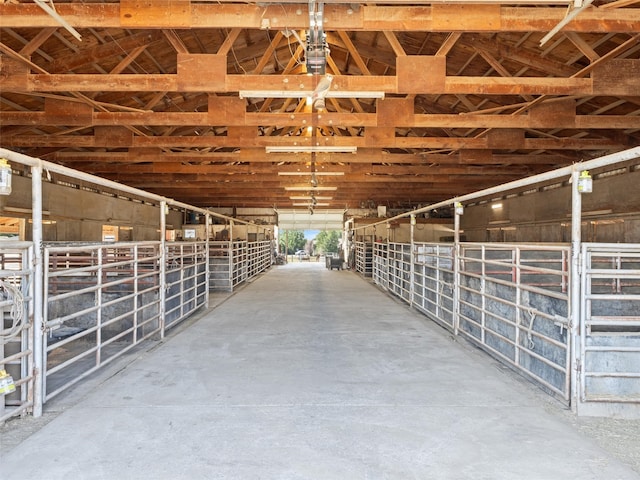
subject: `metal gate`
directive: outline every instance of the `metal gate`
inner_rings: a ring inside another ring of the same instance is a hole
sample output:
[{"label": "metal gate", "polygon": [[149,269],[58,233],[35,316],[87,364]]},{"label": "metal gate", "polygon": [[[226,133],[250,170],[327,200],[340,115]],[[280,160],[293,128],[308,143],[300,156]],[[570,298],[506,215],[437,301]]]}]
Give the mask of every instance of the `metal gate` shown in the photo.
[{"label": "metal gate", "polygon": [[207,242],[177,242],[166,245],[165,259],[166,263],[165,282],[164,286],[165,292],[164,329],[166,330],[178,324],[206,304],[208,297],[207,292],[208,288],[207,281]]},{"label": "metal gate", "polygon": [[582,253],[583,268],[580,309],[580,378],[578,410],[580,414],[611,415],[622,413],[640,415],[640,246],[636,244],[583,244]]},{"label": "metal gate", "polygon": [[33,407],[34,378],[33,337],[33,277],[34,273],[33,262],[33,243],[26,242],[3,241],[0,247],[0,423],[13,416],[24,414]]},{"label": "metal gate", "polygon": [[571,313],[568,291],[570,276],[568,260],[570,251],[568,246],[537,244],[497,244],[463,243],[460,252],[458,333],[462,336],[533,380],[547,390],[568,403],[570,399],[570,336],[568,332]]},{"label": "metal gate", "polygon": [[44,321],[43,398],[45,402],[147,339],[161,332],[161,273],[159,263],[161,259],[161,246],[159,242],[141,242],[137,243],[91,244],[84,245],[74,244],[62,246],[44,245],[44,283],[47,287],[43,293]]},{"label": "metal gate", "polygon": [[451,244],[442,244],[414,243],[413,301],[413,305],[449,330],[454,331],[454,319],[455,313],[454,302],[455,280],[454,266],[455,256],[455,246]]}]

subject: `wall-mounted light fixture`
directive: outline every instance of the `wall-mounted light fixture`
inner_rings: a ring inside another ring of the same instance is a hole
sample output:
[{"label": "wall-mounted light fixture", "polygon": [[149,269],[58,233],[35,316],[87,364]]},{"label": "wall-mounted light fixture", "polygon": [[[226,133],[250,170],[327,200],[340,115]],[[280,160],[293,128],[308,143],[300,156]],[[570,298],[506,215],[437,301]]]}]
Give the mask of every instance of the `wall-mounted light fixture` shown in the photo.
[{"label": "wall-mounted light fixture", "polygon": [[494,210],[500,209],[504,206],[503,205],[502,203],[495,203],[491,205],[491,208]]},{"label": "wall-mounted light fixture", "polygon": [[12,169],[7,160],[3,158],[0,158],[0,195],[10,195],[12,190]]},{"label": "wall-mounted light fixture", "polygon": [[591,193],[593,184],[592,182],[592,178],[588,171],[586,170],[580,172],[580,175],[578,179],[578,192],[583,193]]}]

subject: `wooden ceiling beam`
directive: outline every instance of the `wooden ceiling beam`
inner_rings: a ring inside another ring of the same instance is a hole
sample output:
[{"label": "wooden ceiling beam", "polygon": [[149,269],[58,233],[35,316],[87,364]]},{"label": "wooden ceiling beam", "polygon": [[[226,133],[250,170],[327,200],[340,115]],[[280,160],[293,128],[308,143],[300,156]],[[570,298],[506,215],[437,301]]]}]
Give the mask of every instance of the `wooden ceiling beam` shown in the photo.
[{"label": "wooden ceiling beam", "polygon": [[[339,181],[338,177],[327,179],[323,178],[324,183],[320,183],[319,187],[327,186],[345,189],[351,188],[356,181],[360,189],[372,184],[379,185],[409,184],[414,185],[427,183],[432,184],[443,184],[451,186],[458,184],[478,184],[478,174],[460,175],[423,175],[419,176],[407,175],[374,175],[354,174]],[[273,180],[266,178],[262,181],[250,180],[256,175],[245,175],[213,176],[208,180],[203,178],[197,181],[188,178],[183,180],[184,175],[176,174],[163,174],[167,181],[178,185],[180,181],[194,189],[203,187],[219,185],[224,186],[228,195],[238,186],[244,186],[258,184],[264,187],[267,182],[278,182],[269,188],[273,190],[280,188],[302,186],[311,189],[310,182],[288,182]],[[493,185],[507,182],[514,179],[522,178],[523,174],[515,172],[511,173],[506,171],[502,174],[483,175],[483,181]],[[115,174],[118,181],[125,184],[137,183],[136,179],[125,174]],[[149,178],[145,181],[153,181],[154,177],[150,174],[144,176]],[[111,173],[105,171],[102,175],[112,177]]]},{"label": "wooden ceiling beam", "polygon": [[[197,75],[202,67],[211,63],[214,67],[227,57],[216,55],[190,55],[178,53],[178,74],[119,75],[115,74],[50,74],[27,59],[3,45],[3,51],[41,73],[34,74],[15,75],[11,84],[6,86],[5,90],[20,92],[45,91],[79,91],[122,92],[158,90],[158,86],[167,91],[200,92],[232,92],[244,90],[272,90],[311,91],[314,87],[314,77],[287,75],[235,75],[215,74]],[[608,88],[609,82],[600,82],[591,78],[581,78],[599,67],[602,63],[636,44],[640,39],[640,35],[636,35],[612,51],[568,78],[546,77],[520,77],[514,78],[458,76],[441,76],[425,83],[414,78],[415,71],[403,67],[407,62],[400,63],[398,76],[339,76],[335,78],[332,88],[356,92],[366,90],[381,91],[389,93],[471,94],[552,95],[634,95],[640,85],[640,80],[631,77]],[[426,68],[438,57],[414,56],[410,64],[418,62]],[[630,65],[638,64],[638,60],[625,60]],[[398,56],[398,61],[407,58]]]},{"label": "wooden ceiling beam", "polygon": [[599,59],[600,57],[586,41],[578,34],[574,32],[566,32],[564,34],[589,61],[593,62]]},{"label": "wooden ceiling beam", "polygon": [[[171,74],[25,74],[3,89],[17,93],[82,91],[87,92],[149,92],[166,91],[235,93],[242,90],[257,91],[283,90],[302,91],[313,91],[312,78],[289,75],[226,75],[226,87],[220,88],[221,80],[207,76],[185,84],[179,82],[179,76]],[[430,86],[428,92],[417,86],[413,87],[414,79],[410,77],[403,88],[398,87],[398,76],[340,76],[335,78],[333,88],[354,93],[353,97],[357,97],[359,91],[379,91],[388,94],[434,94],[522,95],[619,95],[621,85],[611,86],[599,83],[596,88],[591,78],[523,77],[502,78],[498,77],[448,76]],[[636,95],[640,84],[640,80],[623,86],[628,91],[625,95]]]},{"label": "wooden ceiling beam", "polygon": [[[311,125],[324,128],[335,127],[376,127],[384,125],[376,113],[351,113],[325,112],[320,115],[309,112],[264,113],[256,112],[228,118],[226,125],[216,125],[215,113],[201,112],[117,112],[106,111],[93,112],[87,124],[85,117],[75,119],[71,110],[67,116],[50,115],[46,112],[26,112],[4,111],[0,113],[0,124],[18,126],[30,125],[99,126],[218,126],[257,127],[263,127],[275,125],[291,125],[298,129]],[[470,128],[543,129],[636,129],[640,128],[640,115],[574,115],[560,117],[522,114],[517,116],[494,114],[477,115],[443,114],[417,114],[397,117],[394,122],[396,128]],[[204,146],[209,142],[218,142],[219,138],[212,136],[190,136],[172,137],[171,136],[145,140],[151,143],[167,142],[167,146],[178,145]],[[259,136],[260,141],[270,137]],[[109,104],[99,104],[108,108]]]},{"label": "wooden ceiling beam", "polygon": [[[445,183],[435,184],[427,182],[423,184],[409,183],[395,183],[391,182],[370,184],[367,188],[350,189],[346,187],[336,190],[324,191],[311,188],[293,191],[285,190],[283,186],[266,187],[254,184],[234,184],[222,189],[219,185],[213,184],[209,187],[195,187],[187,182],[183,183],[159,184],[154,182],[134,181],[126,182],[114,175],[110,178],[133,187],[155,192],[159,190],[166,192],[174,192],[171,196],[179,194],[181,198],[185,196],[204,196],[226,200],[226,197],[238,199],[268,201],[272,198],[281,198],[314,194],[324,196],[331,196],[335,199],[340,198],[359,199],[363,197],[366,198],[372,195],[389,198],[402,196],[403,197],[409,196],[417,199],[424,195],[436,193],[441,195],[451,191],[459,192],[461,190],[475,189],[487,185],[491,185],[490,180],[459,182],[452,184]],[[499,181],[505,181],[502,177]]]},{"label": "wooden ceiling beam", "polygon": [[515,47],[493,39],[488,39],[479,35],[464,36],[464,41],[458,43],[458,47],[462,48],[470,53],[479,50],[486,51],[501,58],[506,59],[539,72],[556,77],[569,77],[576,72],[575,68],[558,61],[553,60],[540,55],[540,52],[527,50],[521,47]]},{"label": "wooden ceiling beam", "polygon": [[406,52],[405,52],[404,48],[397,38],[394,32],[390,31],[384,31],[383,33],[385,37],[389,43],[394,53],[397,57],[402,56],[406,56]]},{"label": "wooden ceiling beam", "polygon": [[242,28],[235,27],[237,28],[232,28],[230,32],[226,36],[224,41],[217,53],[217,54],[222,55],[227,55],[233,46],[234,42],[235,42],[242,31]]},{"label": "wooden ceiling beam", "polygon": [[187,54],[189,53],[188,49],[179,35],[175,30],[171,29],[163,29],[162,32],[165,38],[175,51],[176,53],[181,54]]},{"label": "wooden ceiling beam", "polygon": [[460,38],[462,34],[461,32],[451,32],[447,37],[441,45],[436,53],[436,56],[441,56],[446,57],[451,50]]},{"label": "wooden ceiling beam", "polygon": [[268,62],[273,59],[273,55],[284,36],[281,31],[277,31],[266,49],[264,49],[263,53],[255,68],[252,73],[258,75],[262,73]]},{"label": "wooden ceiling beam", "polygon": [[[567,7],[561,6],[506,6],[494,5],[489,9],[484,5],[464,5],[469,17],[475,17],[472,24],[460,20],[465,17],[459,14],[461,5],[395,5],[391,6],[363,5],[356,11],[347,4],[332,4],[324,6],[325,25],[349,31],[357,30],[368,31],[380,30],[393,31],[493,31],[498,24],[503,31],[521,32],[526,31],[546,33],[555,27],[565,16]],[[303,2],[297,4],[273,5],[193,3],[186,15],[145,15],[145,6],[138,4],[136,19],[123,15],[119,3],[101,3],[92,4],[61,3],[56,5],[57,13],[75,28],[80,29],[93,27],[106,28],[137,28],[140,23],[140,18],[144,18],[147,28],[244,28],[259,29],[267,25],[271,28],[290,28],[303,29],[308,27],[308,17],[298,13]],[[624,16],[614,9],[586,9],[565,27],[563,31],[636,32],[640,20],[640,8],[624,8]],[[36,28],[59,27],[57,21],[33,3],[1,3],[0,8],[0,28]],[[154,8],[151,1],[146,8]],[[467,12],[472,9],[476,10],[475,14]]]},{"label": "wooden ceiling beam", "polygon": [[49,38],[58,28],[50,27],[48,28],[44,28],[19,51],[20,54],[26,57],[30,57],[33,53],[37,52],[44,42],[46,42]]},{"label": "wooden ceiling beam", "polygon": [[161,32],[157,31],[140,31],[123,38],[82,50],[72,55],[62,55],[58,57],[52,62],[49,63],[48,71],[65,73],[74,69],[98,62],[103,62],[112,58],[121,56],[134,49],[144,46],[149,47],[160,43],[162,36]]},{"label": "wooden ceiling beam", "polygon": [[[523,154],[493,154],[491,150],[483,151],[461,152],[455,155],[437,154],[390,154],[375,150],[355,154],[317,154],[316,161],[318,165],[346,164],[353,165],[365,164],[400,165],[422,164],[427,165],[561,165],[573,159],[569,156],[554,154],[527,155]],[[212,152],[204,153],[165,153],[154,156],[152,163],[190,162],[196,164],[210,162],[236,164],[249,162],[253,165],[265,164],[271,169],[274,163],[288,165],[293,168],[298,164],[310,162],[308,157],[292,154],[287,155],[283,154],[274,159],[266,158],[262,149],[247,154],[243,150],[241,159],[240,154]],[[112,165],[114,169],[120,164],[151,163],[148,157],[140,157],[133,151],[128,152],[57,152],[49,156],[51,160],[83,169],[83,165],[100,164]]]},{"label": "wooden ceiling beam", "polygon": [[[608,150],[629,147],[618,139],[604,138],[525,138],[517,143],[504,143],[504,145],[492,145],[487,137],[477,138],[437,137],[395,137],[372,142],[363,137],[324,137],[332,140],[324,144],[335,146],[355,146],[359,148],[414,149],[474,149],[478,150],[493,149],[546,150]],[[75,136],[64,137],[48,136],[41,138],[30,136],[23,140],[18,136],[5,136],[2,143],[9,147],[71,147],[84,148],[107,147],[113,148],[122,147],[149,147],[168,148],[180,146],[186,146],[206,148],[230,148],[247,149],[274,146],[290,145],[295,142],[301,145],[307,144],[305,137],[296,137],[292,142],[292,137],[263,137],[247,138],[242,142],[223,136],[204,137],[204,140],[198,141],[196,136],[192,141],[178,137],[144,137],[134,136],[131,142],[117,146],[113,141],[96,142],[93,137]],[[253,161],[273,162],[276,158],[284,161],[296,161],[295,155],[279,154],[267,154],[261,151]],[[357,155],[348,154],[344,161],[357,161]],[[197,158],[207,158],[195,152],[190,157]],[[305,154],[300,154],[297,158],[303,159]],[[130,158],[136,159],[135,151]],[[86,154],[78,152],[79,156]]]},{"label": "wooden ceiling beam", "polygon": [[[82,170],[90,170],[95,174],[119,172],[123,174],[130,173],[144,173],[149,175],[170,173],[230,176],[232,181],[251,179],[256,180],[251,175],[260,174],[260,179],[269,180],[300,179],[312,174],[309,165],[304,167],[287,165],[277,166],[261,164],[239,165],[188,165],[176,163],[155,163],[151,165],[111,165],[103,163],[101,164],[83,164]],[[328,181],[336,180],[342,183],[350,181],[354,176],[365,175],[381,176],[390,175],[440,176],[445,175],[525,175],[531,173],[532,168],[528,166],[520,166],[508,165],[504,166],[488,165],[482,167],[469,165],[394,165],[366,164],[333,165],[318,164],[316,168],[317,175]],[[207,176],[197,182],[207,182]],[[334,173],[341,173],[344,175],[331,175]]]}]

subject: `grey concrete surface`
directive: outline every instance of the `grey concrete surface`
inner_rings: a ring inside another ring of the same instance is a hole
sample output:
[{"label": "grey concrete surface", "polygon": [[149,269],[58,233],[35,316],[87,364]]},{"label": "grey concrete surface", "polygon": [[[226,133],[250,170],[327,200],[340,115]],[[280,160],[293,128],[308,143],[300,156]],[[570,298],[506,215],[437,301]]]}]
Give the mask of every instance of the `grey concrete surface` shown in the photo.
[{"label": "grey concrete surface", "polygon": [[491,479],[639,479],[640,475],[568,420],[560,405],[547,400],[532,386],[479,351],[453,340],[446,332],[349,271],[326,270],[323,265],[311,262],[277,267],[217,305],[215,309],[186,328],[179,328],[162,343],[139,353],[134,362],[103,375],[92,387],[80,387],[47,405],[43,425],[9,448],[0,447],[0,479],[24,479]]}]

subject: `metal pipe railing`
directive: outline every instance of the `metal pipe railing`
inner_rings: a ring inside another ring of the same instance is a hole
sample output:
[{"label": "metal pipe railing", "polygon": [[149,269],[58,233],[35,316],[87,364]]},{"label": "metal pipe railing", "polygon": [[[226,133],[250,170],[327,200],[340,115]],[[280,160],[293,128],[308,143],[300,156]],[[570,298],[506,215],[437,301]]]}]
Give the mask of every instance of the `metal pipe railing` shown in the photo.
[{"label": "metal pipe railing", "polygon": [[113,181],[43,160],[2,148],[0,148],[0,158],[5,158],[10,161],[33,167],[37,167],[45,170],[88,182],[92,184],[114,189],[122,192],[155,201],[160,205],[164,202],[169,205],[212,216],[226,220],[232,220],[238,223],[249,225],[254,225],[250,222],[233,218],[210,210],[198,207],[132,187]]},{"label": "metal pipe railing", "polygon": [[[44,381],[43,377],[45,357],[43,337],[41,333],[44,329],[43,304],[43,252],[41,247],[43,239],[42,214],[43,207],[42,202],[42,164],[35,163],[31,165],[32,179],[32,217],[33,221],[32,238],[34,246],[34,295],[33,312],[34,334],[34,374],[35,378],[33,392],[33,416],[37,418],[42,415],[42,407],[44,399]],[[0,156],[4,155],[3,149],[0,149]]]},{"label": "metal pipe railing", "polygon": [[351,230],[357,230],[391,222],[414,215],[419,215],[430,211],[439,208],[502,193],[565,177],[572,177],[574,173],[603,167],[626,161],[632,160],[640,157],[640,147],[635,147],[630,149],[595,159],[573,164],[573,165],[546,172],[468,194],[456,197],[403,213],[377,222],[359,226],[353,226]]}]

